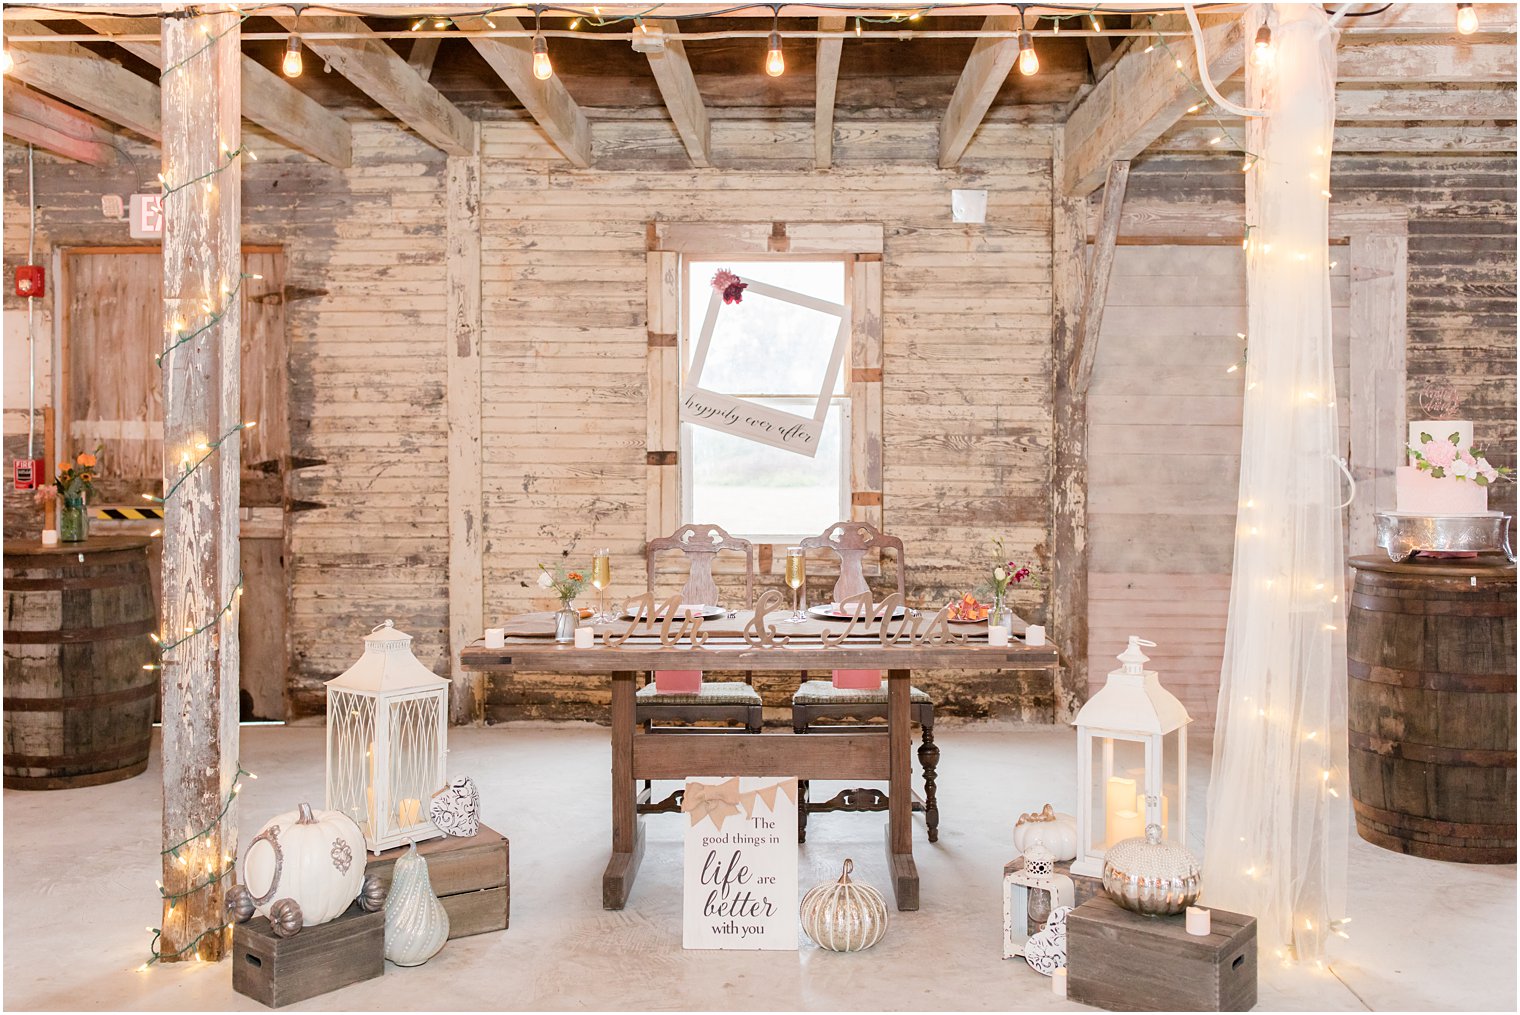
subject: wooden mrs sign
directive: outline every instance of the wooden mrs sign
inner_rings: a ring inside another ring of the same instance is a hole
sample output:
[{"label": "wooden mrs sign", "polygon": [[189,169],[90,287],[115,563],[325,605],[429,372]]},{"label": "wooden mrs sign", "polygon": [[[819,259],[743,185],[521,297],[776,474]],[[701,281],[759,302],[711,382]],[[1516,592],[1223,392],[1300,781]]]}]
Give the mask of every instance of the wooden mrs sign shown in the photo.
[{"label": "wooden mrs sign", "polygon": [[[922,618],[906,608],[904,595],[895,592],[885,599],[878,610],[872,602],[871,591],[867,590],[841,603],[841,607],[851,612],[849,622],[842,632],[822,632],[820,638],[825,647],[834,647],[843,643],[855,630],[858,625],[865,629],[880,615],[878,637],[883,648],[904,644],[908,647],[937,646],[947,644],[966,644],[967,636],[952,632],[948,624],[949,606],[943,607],[919,633],[923,625]],[[891,625],[892,618],[899,607],[904,609],[903,621],[894,630]]]}]

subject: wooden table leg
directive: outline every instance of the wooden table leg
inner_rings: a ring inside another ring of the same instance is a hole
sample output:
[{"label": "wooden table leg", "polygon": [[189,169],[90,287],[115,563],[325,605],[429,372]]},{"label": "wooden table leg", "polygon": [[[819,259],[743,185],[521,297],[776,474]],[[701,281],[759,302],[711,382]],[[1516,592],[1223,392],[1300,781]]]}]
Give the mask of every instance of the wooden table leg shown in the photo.
[{"label": "wooden table leg", "polygon": [[888,670],[889,816],[886,831],[888,871],[897,906],[900,911],[916,911],[919,907],[919,878],[912,852],[912,804],[910,735],[911,731],[910,693],[911,673],[906,670]]},{"label": "wooden table leg", "polygon": [[626,904],[642,856],[644,843],[642,827],[636,810],[636,786],[633,774],[633,738],[635,734],[635,672],[620,671],[612,673],[611,753],[612,853],[603,876],[603,909],[620,910]]}]

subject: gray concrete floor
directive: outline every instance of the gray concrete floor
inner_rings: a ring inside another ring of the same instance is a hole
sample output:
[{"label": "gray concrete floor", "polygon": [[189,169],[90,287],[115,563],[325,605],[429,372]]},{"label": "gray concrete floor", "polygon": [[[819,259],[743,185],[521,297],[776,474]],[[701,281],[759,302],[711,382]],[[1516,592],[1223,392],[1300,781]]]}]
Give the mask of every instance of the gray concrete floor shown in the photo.
[{"label": "gray concrete floor", "polygon": [[[590,726],[515,725],[451,732],[450,775],[473,775],[483,792],[483,820],[512,839],[512,919],[509,931],[453,941],[431,962],[296,1005],[291,1010],[405,1009],[1086,1010],[1052,998],[1046,980],[1018,961],[1001,960],[1001,867],[1014,854],[1010,831],[1018,812],[1050,801],[1064,811],[1072,808],[1074,736],[1070,730],[973,725],[942,729],[942,841],[931,847],[915,821],[924,903],[919,913],[894,913],[885,941],[865,954],[835,955],[805,944],[794,953],[688,952],[680,947],[681,818],[669,814],[646,819],[648,847],[632,900],[622,913],[600,909],[600,875],[608,849],[607,731]],[[229,964],[156,966],[139,974],[150,940],[143,927],[158,924],[157,871],[160,777],[156,754],[147,774],[123,783],[74,791],[4,793],[4,1001],[6,1009],[260,1009],[231,990]],[[1377,849],[1352,836],[1349,934],[1326,972],[1262,962],[1260,1010],[1516,1010],[1516,869],[1420,861]],[[245,836],[270,816],[301,801],[322,802],[323,730],[308,728],[245,728],[242,761],[261,777],[240,795]],[[858,878],[885,888],[881,815],[836,814],[816,816],[800,856],[802,886],[835,877],[843,857],[855,858]],[[1192,843],[1198,848],[1209,743],[1193,744]]]}]

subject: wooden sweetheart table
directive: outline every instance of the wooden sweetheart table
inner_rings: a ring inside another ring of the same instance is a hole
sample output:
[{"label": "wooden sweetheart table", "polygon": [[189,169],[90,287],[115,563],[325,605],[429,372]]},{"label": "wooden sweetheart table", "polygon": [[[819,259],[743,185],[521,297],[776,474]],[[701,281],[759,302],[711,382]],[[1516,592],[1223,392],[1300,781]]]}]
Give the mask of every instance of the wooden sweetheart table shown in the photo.
[{"label": "wooden sweetheart table", "polygon": [[[606,674],[611,680],[612,854],[603,876],[603,908],[620,910],[627,902],[645,844],[635,802],[639,780],[681,780],[693,776],[795,776],[801,779],[871,779],[889,782],[886,846],[891,885],[899,911],[919,909],[919,878],[912,851],[909,681],[914,670],[1054,670],[1059,659],[1053,647],[1032,648],[1018,642],[1002,648],[987,645],[984,626],[966,643],[883,646],[873,627],[835,646],[824,646],[817,635],[820,630],[842,631],[843,624],[777,624],[777,633],[792,638],[785,647],[755,648],[720,628],[736,629],[750,618],[746,610],[706,630],[712,637],[701,647],[661,647],[657,638],[632,636],[618,649],[603,646],[601,633],[622,631],[620,623],[598,628],[598,642],[592,649],[556,644],[542,636],[510,634],[503,648],[490,648],[478,640],[461,651],[464,669],[509,675],[515,672]],[[723,736],[661,736],[640,732],[635,721],[636,676],[657,669],[700,669],[706,671],[821,671],[835,669],[883,669],[887,674],[887,735],[871,731],[809,737],[784,732]],[[546,627],[550,613],[515,618],[508,632]]]}]

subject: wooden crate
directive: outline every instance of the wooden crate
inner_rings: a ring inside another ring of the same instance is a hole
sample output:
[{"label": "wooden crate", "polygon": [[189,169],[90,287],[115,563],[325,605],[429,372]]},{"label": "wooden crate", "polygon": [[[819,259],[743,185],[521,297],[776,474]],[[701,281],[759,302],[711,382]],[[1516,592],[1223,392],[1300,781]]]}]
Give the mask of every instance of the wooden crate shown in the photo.
[{"label": "wooden crate", "polygon": [[1074,1001],[1112,1011],[1248,1011],[1257,1001],[1257,926],[1253,917],[1212,909],[1212,933],[1204,938],[1186,934],[1184,917],[1147,917],[1124,910],[1104,895],[1078,906],[1068,917],[1068,998]]},{"label": "wooden crate", "polygon": [[[509,840],[482,824],[474,837],[439,837],[418,844],[418,852],[426,859],[432,888],[442,902],[450,918],[450,939],[506,929],[509,923]],[[395,861],[410,847],[399,847],[369,857],[365,873],[378,876],[389,887]]]},{"label": "wooden crate", "polygon": [[[1056,862],[1054,869],[1056,873],[1071,877],[1074,885],[1074,902],[1078,907],[1090,899],[1103,894],[1101,878],[1072,874],[1070,869],[1071,861]],[[1035,914],[1041,910],[1032,904],[1027,924],[1027,934],[1032,935],[1044,929],[1045,917],[1036,918]],[[1024,861],[1021,856],[1005,864],[1004,869],[1005,876],[1023,869]],[[1047,915],[1050,907],[1046,905],[1043,912]]]},{"label": "wooden crate", "polygon": [[282,1007],[381,975],[384,971],[384,912],[365,913],[355,902],[343,916],[324,924],[305,928],[290,938],[275,937],[267,917],[258,917],[234,927],[232,961],[232,989],[270,1007]]}]

